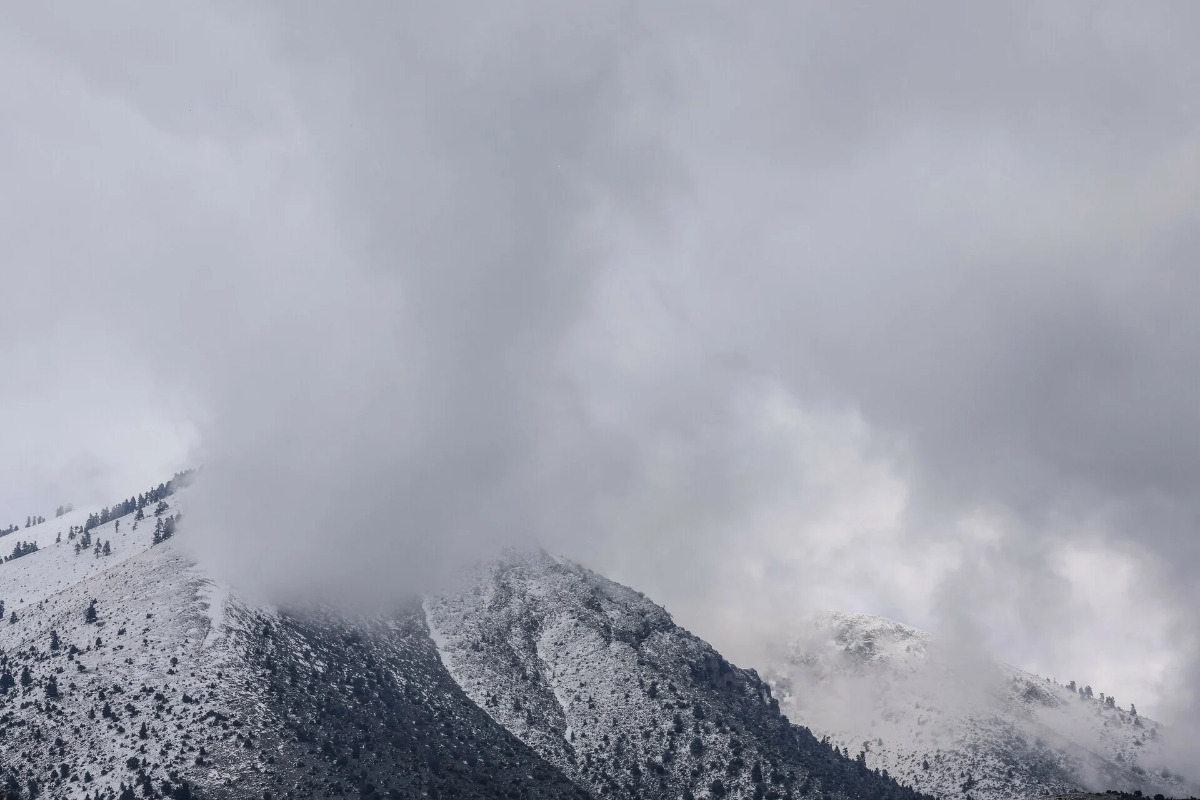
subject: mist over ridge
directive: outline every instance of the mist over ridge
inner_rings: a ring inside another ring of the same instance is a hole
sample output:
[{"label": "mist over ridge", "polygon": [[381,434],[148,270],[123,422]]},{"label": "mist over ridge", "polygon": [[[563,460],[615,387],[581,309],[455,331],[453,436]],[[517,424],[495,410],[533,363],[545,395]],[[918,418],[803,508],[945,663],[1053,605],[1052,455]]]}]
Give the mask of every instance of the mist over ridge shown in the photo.
[{"label": "mist over ridge", "polygon": [[1200,421],[1194,403],[1198,115],[1193,97],[1200,61],[1186,36],[1198,21],[1192,5],[1020,4],[969,10],[941,3],[855,12],[824,4],[772,4],[751,16],[710,4],[523,2],[485,10],[459,1],[424,7],[258,3],[175,9],[130,1],[112,9],[16,8],[0,24],[1,99],[22,122],[0,133],[6,199],[0,370],[14,382],[0,397],[0,509],[14,518],[67,501],[100,505],[188,464],[204,464],[186,519],[197,552],[233,580],[272,597],[314,591],[376,606],[435,586],[461,563],[531,539],[636,587],[746,666],[813,606],[871,612],[913,623],[1041,674],[1088,680],[1179,726],[1194,718],[1200,663],[1195,619]]}]

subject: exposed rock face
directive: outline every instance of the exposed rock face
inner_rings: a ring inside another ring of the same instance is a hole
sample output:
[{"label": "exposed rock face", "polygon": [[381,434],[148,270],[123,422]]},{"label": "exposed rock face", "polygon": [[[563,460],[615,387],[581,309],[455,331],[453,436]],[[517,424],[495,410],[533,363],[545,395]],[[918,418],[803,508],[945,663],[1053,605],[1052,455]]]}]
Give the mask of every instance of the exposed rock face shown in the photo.
[{"label": "exposed rock face", "polygon": [[594,794],[619,797],[778,797],[808,795],[827,797],[915,797],[904,789],[839,754],[781,715],[770,688],[755,672],[734,667],[707,644],[674,624],[668,613],[640,594],[575,565],[543,554],[514,554],[479,571],[462,592],[426,601],[427,618],[447,667],[462,687],[492,717]]}]

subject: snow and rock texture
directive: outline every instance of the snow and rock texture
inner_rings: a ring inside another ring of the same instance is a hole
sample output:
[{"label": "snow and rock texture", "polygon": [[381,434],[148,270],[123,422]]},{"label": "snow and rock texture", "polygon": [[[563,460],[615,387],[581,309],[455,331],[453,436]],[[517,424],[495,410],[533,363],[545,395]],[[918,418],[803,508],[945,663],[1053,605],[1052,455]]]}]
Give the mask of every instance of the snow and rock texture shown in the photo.
[{"label": "snow and rock texture", "polygon": [[[187,533],[154,545],[152,517],[133,527],[133,514],[92,528],[91,538],[108,544],[108,556],[75,550],[67,532],[88,518],[81,511],[4,538],[37,542],[39,549],[0,564],[0,798],[259,798],[330,797],[571,799],[729,797],[919,798],[785,721],[767,686],[753,673],[735,668],[640,594],[538,553],[492,565],[468,593],[414,604],[386,616],[354,619],[316,608],[300,612],[254,606],[211,579],[178,546]],[[187,491],[172,496],[163,516],[178,514]]]},{"label": "snow and rock texture", "polygon": [[753,672],[734,667],[704,642],[675,625],[666,612],[639,593],[544,553],[513,553],[473,574],[462,591],[425,601],[426,618],[446,666],[465,691],[499,723],[596,796],[635,798],[743,797],[747,798],[818,797],[913,798],[919,796],[841,755],[783,717],[769,687]]},{"label": "snow and rock texture", "polygon": [[[170,541],[152,547],[153,520],[146,520],[134,532],[132,516],[91,530],[93,538],[111,542],[111,556],[76,555],[65,536],[70,526],[84,522],[71,516],[21,531],[22,540],[39,542],[39,551],[0,564],[0,597],[6,614],[0,626],[0,682],[9,675],[15,684],[0,691],[0,796],[57,798],[189,796],[212,797],[360,796],[564,799],[586,797],[566,777],[480,710],[445,672],[417,605],[383,620],[353,620],[317,614],[292,615],[249,607],[204,576]],[[97,617],[87,621],[93,600]]]},{"label": "snow and rock texture", "polygon": [[[951,659],[925,633],[884,619],[830,614],[791,647],[769,685],[674,624],[667,612],[632,590],[544,553],[513,553],[472,573],[464,589],[376,618],[349,618],[318,610],[301,613],[252,606],[203,573],[172,540],[153,545],[153,517],[134,525],[133,514],[92,528],[91,539],[109,544],[106,555],[75,551],[67,532],[88,518],[81,510],[2,538],[3,548],[33,541],[39,549],[0,564],[0,797],[90,798],[175,797],[618,798],[917,798],[886,775],[935,796],[999,800],[1095,788],[1184,795],[1195,791],[1154,766],[1161,735],[1157,723],[1007,666]],[[163,516],[178,514],[186,492],[171,497]],[[809,728],[789,724],[783,710]]]},{"label": "snow and rock texture", "polygon": [[810,627],[786,648],[768,674],[785,711],[874,768],[885,769],[901,781],[941,798],[970,797],[980,800],[1032,797],[1083,790],[1140,790],[1146,794],[1186,795],[1194,791],[1178,777],[1157,768],[1162,734],[1158,723],[1035,675],[941,648],[927,633],[893,621],[865,615],[827,613],[814,618]]},{"label": "snow and rock texture", "polygon": [[[1103,793],[1073,792],[1062,795],[1057,795],[1047,798],[1047,800],[1151,800],[1141,793],[1125,792],[1118,792],[1114,790],[1110,790]],[[1187,798],[1173,798],[1169,800],[1198,800],[1194,797]],[[1163,795],[1155,795],[1153,800],[1162,800]]]}]

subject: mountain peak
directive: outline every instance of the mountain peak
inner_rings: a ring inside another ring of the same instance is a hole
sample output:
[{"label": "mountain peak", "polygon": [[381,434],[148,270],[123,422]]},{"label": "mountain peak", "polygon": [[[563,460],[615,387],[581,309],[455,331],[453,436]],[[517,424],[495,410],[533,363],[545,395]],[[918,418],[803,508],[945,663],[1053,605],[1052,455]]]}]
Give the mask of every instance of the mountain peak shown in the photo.
[{"label": "mountain peak", "polygon": [[921,796],[852,760],[781,715],[770,686],[676,625],[668,613],[643,594],[542,550],[511,550],[474,569],[457,591],[387,614],[355,618],[326,609],[299,610],[258,604],[213,581],[157,523],[181,519],[187,492],[172,492],[144,510],[124,502],[102,514],[65,518],[25,534],[36,545],[0,565],[0,599],[14,616],[0,627],[0,791],[17,796],[127,798],[340,797],[582,798],[863,797],[921,800]]},{"label": "mountain peak", "polygon": [[797,793],[828,797],[918,797],[848,758],[783,717],[770,688],[754,671],[737,668],[708,645],[676,625],[666,611],[638,592],[609,580],[577,564],[542,553],[509,553],[477,570],[475,582],[454,593],[428,598],[425,615],[446,667],[468,693],[494,719],[596,796],[622,797],[785,796]]},{"label": "mountain peak", "polygon": [[806,621],[806,628],[792,640],[791,649],[797,657],[837,651],[839,661],[845,665],[888,665],[894,667],[908,666],[924,660],[932,638],[930,634],[911,626],[882,617],[858,613],[824,610],[811,615]]},{"label": "mountain peak", "polygon": [[1155,767],[1161,762],[1162,743],[1159,723],[1044,678],[990,660],[969,648],[945,646],[926,631],[881,617],[840,612],[822,612],[811,616],[781,651],[767,673],[787,713],[871,765],[939,797],[968,793],[978,800],[999,800],[1013,796],[1095,789],[1114,789],[1171,794],[1185,793],[1188,788],[1179,776]]}]

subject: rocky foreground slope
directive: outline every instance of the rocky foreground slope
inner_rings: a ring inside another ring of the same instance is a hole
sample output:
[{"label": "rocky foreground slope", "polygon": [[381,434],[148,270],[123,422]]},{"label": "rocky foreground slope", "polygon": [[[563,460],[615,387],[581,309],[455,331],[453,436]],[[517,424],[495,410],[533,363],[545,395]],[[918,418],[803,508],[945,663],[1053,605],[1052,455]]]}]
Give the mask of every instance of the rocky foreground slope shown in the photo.
[{"label": "rocky foreground slope", "polygon": [[[0,564],[0,796],[27,798],[259,798],[302,797],[488,798],[919,797],[820,742],[782,717],[767,685],[674,625],[665,613],[638,593],[538,553],[494,564],[463,594],[433,599],[372,618],[352,618],[321,611],[294,612],[250,605],[212,581],[177,547],[178,537],[162,540],[157,522],[180,514],[180,495],[171,495],[135,525],[135,512],[99,521],[77,511],[0,539],[17,556]],[[86,524],[88,546],[75,547]]]},{"label": "rocky foreground slope", "polygon": [[853,756],[935,796],[997,800],[1092,790],[1111,790],[1186,797],[1197,789],[1163,766],[1162,745],[1168,734],[1158,723],[1091,691],[1067,685],[940,646],[929,634],[894,621],[865,615],[829,613],[818,616],[781,654],[769,674],[785,709]]}]

